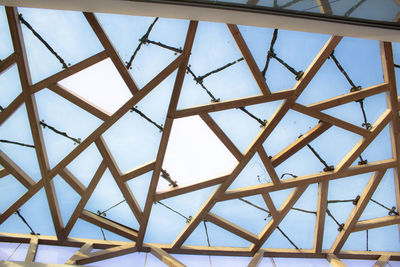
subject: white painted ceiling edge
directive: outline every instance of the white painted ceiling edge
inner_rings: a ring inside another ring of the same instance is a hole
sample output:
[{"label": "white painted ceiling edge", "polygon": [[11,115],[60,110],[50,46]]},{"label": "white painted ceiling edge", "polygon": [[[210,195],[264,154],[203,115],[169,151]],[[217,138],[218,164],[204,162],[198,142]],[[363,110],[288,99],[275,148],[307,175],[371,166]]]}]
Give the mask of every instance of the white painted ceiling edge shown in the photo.
[{"label": "white painted ceiling edge", "polygon": [[97,12],[121,14],[140,16],[163,17],[181,19],[190,19],[195,20],[237,24],[262,27],[277,28],[281,29],[347,36],[384,41],[400,42],[400,30],[386,29],[368,26],[352,25],[343,23],[322,21],[311,19],[275,15],[263,14],[251,12],[227,10],[214,8],[188,6],[168,4],[163,4],[116,0],[71,0],[67,1],[63,0],[0,0],[0,5],[41,8],[67,10]]}]

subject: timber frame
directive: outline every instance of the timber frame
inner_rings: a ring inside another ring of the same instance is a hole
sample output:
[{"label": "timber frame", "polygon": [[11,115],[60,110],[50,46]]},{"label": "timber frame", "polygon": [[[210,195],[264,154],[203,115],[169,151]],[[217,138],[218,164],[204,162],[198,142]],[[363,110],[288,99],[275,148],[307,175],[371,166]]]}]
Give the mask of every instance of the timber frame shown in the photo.
[{"label": "timber frame", "polygon": [[[44,188],[50,209],[56,236],[49,236],[6,233],[0,233],[0,242],[15,242],[30,243],[26,261],[34,261],[37,249],[41,244],[80,247],[79,251],[68,260],[67,264],[86,264],[139,251],[150,252],[170,266],[184,266],[167,253],[180,254],[247,256],[254,257],[249,266],[256,266],[262,257],[286,257],[327,258],[333,261],[337,259],[372,259],[380,261],[400,260],[400,252],[360,251],[341,250],[350,233],[400,223],[400,215],[377,218],[365,221],[358,220],[387,169],[393,169],[394,175],[397,209],[400,210],[400,178],[398,173],[400,160],[400,140],[399,99],[397,93],[392,46],[391,42],[380,42],[384,82],[359,91],[352,92],[306,106],[295,102],[343,38],[332,35],[292,89],[271,93],[237,25],[231,24],[227,26],[260,90],[260,95],[204,105],[178,110],[177,106],[198,25],[198,21],[190,21],[182,53],[142,88],[138,88],[133,78],[93,13],[83,13],[103,47],[103,51],[32,85],[17,7],[5,7],[13,44],[14,52],[0,63],[0,74],[16,63],[23,91],[0,115],[0,126],[23,104],[26,106],[32,135],[42,177],[37,183],[0,149],[0,178],[10,174],[28,190],[0,216],[0,224],[5,221],[40,190]],[[156,190],[174,119],[198,115],[239,162],[231,173],[206,181],[161,192]],[[175,70],[177,73],[157,155],[154,161],[126,173],[121,172],[102,135],[108,129]],[[47,88],[104,122],[54,167],[50,168],[37,109],[35,93]],[[334,125],[360,136],[360,140],[333,170],[284,180],[280,180],[274,169]],[[112,115],[59,85],[59,81],[95,64],[109,57],[133,96]],[[152,207],[154,202],[216,185],[218,187],[178,236],[172,244],[155,244],[143,243]],[[318,202],[313,249],[263,249],[263,245],[310,184],[319,184]],[[322,249],[329,181],[371,172],[371,177],[356,206],[330,249]],[[275,101],[284,100],[246,151],[242,153],[208,113]],[[107,168],[110,172],[141,227],[137,231],[86,210],[85,206]],[[259,195],[263,197],[272,217],[260,234],[256,235],[210,212],[217,202],[254,195]],[[262,144],[290,109],[321,120],[315,127],[276,155],[269,157]],[[387,94],[387,108],[369,130],[323,113],[327,109],[369,97],[381,93]],[[190,246],[183,244],[204,219],[252,243],[249,248]],[[95,144],[103,159],[88,186],[84,186],[66,167],[91,144]],[[390,126],[392,158],[357,166],[350,166],[387,125]],[[260,157],[270,177],[272,182],[231,190],[227,190],[256,153]],[[59,174],[82,198],[64,227],[52,179]],[[127,238],[133,242],[93,240],[70,237],[70,232],[79,218]],[[125,182],[152,170],[153,172],[145,205],[143,211]],[[275,207],[268,193],[283,189],[294,189],[281,207]],[[104,250],[90,253],[93,248]]]}]

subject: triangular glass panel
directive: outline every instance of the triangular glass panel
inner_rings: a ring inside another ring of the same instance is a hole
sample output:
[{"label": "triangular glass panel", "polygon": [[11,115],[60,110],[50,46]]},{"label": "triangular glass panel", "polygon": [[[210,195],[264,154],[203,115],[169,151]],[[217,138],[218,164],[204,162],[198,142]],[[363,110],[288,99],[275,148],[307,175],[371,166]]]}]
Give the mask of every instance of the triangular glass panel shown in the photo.
[{"label": "triangular glass panel", "polygon": [[25,105],[23,103],[0,127],[0,139],[20,143],[18,144],[0,142],[0,149],[13,161],[34,180],[37,181],[42,177],[39,168],[35,150],[33,146],[34,145],[31,133],[30,126]]},{"label": "triangular glass panel", "polygon": [[85,209],[94,213],[101,213],[104,217],[136,230],[140,227],[133,213],[124,198],[109,170],[106,170],[105,174],[104,174],[86,205]]},{"label": "triangular glass panel", "polygon": [[103,158],[101,156],[95,144],[92,144],[76,157],[66,168],[86,186],[88,186],[92,178],[99,166]]},{"label": "triangular glass panel", "polygon": [[78,145],[80,141],[85,139],[89,135],[101,124],[101,121],[88,113],[84,112],[66,100],[49,90],[43,90],[36,94],[39,115],[41,122],[42,130],[49,158],[50,167],[53,167]]},{"label": "triangular glass panel", "polygon": [[4,59],[13,53],[14,50],[13,47],[9,30],[5,8],[1,8],[0,11],[0,38],[2,41],[0,47],[0,59]]},{"label": "triangular glass panel", "polygon": [[5,212],[8,208],[24,194],[27,190],[20,182],[11,175],[7,175],[7,176],[1,178],[0,181],[0,214]]},{"label": "triangular glass panel", "polygon": [[76,94],[89,101],[111,114],[116,111],[132,97],[132,95],[125,83],[110,59],[106,59],[75,74],[59,82],[63,86]]},{"label": "triangular glass panel", "polygon": [[[31,72],[33,84],[55,73],[61,71],[67,67],[85,59],[96,53],[100,52],[103,48],[81,12],[42,9],[24,8],[20,8],[19,11],[22,16],[22,29],[25,43],[30,43],[26,46],[27,52],[27,56]],[[25,25],[25,20],[47,43],[64,62],[65,66],[61,62]],[[43,17],[47,18],[44,21]]]},{"label": "triangular glass panel", "polygon": [[[236,165],[237,161],[229,151],[201,118],[197,116],[174,120],[168,145],[163,164],[163,168],[170,174],[173,180],[176,179],[179,185],[186,184],[192,184],[196,182],[218,177],[224,175],[229,174]],[[168,183],[161,180],[158,186],[158,190],[163,190],[168,189]]]},{"label": "triangular glass panel", "polygon": [[[219,202],[214,206],[211,212],[233,223],[242,228],[247,230],[256,235],[260,233],[271,218],[269,215],[268,208],[260,195],[254,196]],[[247,216],[243,216],[244,213]]]},{"label": "triangular glass panel", "polygon": [[62,218],[65,225],[67,223],[79,202],[81,198],[79,194],[63,179],[59,176],[58,175],[51,181],[53,181],[59,204]]},{"label": "triangular glass panel", "polygon": [[145,242],[156,243],[172,243],[176,237],[184,229],[186,225],[202,206],[211,194],[215,190],[215,186],[182,195],[158,201],[154,203],[152,209],[145,238]]}]

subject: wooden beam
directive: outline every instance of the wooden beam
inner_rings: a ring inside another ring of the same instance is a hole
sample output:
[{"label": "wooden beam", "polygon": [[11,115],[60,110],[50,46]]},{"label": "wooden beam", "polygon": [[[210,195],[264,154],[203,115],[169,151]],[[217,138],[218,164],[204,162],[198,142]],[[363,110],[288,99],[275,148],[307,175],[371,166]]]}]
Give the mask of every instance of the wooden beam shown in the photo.
[{"label": "wooden beam", "polygon": [[254,243],[258,242],[258,236],[254,234],[227,220],[217,215],[210,212],[207,216],[206,220],[211,222],[220,227],[244,239],[252,243]]},{"label": "wooden beam", "polygon": [[321,253],[323,240],[325,222],[325,218],[327,207],[327,201],[328,189],[329,181],[323,181],[318,184],[318,191],[317,214],[315,226],[314,241],[313,250],[314,248],[315,253]]},{"label": "wooden beam", "polygon": [[67,100],[100,119],[104,121],[108,119],[112,115],[105,111],[103,110],[92,103],[91,103],[78,95],[64,87],[60,84],[56,83],[58,84],[49,85],[48,88],[55,93],[56,93]]},{"label": "wooden beam", "polygon": [[144,174],[150,171],[152,171],[155,165],[155,161],[152,161],[139,167],[129,171],[121,175],[120,178],[123,182],[126,182],[134,178]]},{"label": "wooden beam", "polygon": [[326,114],[312,109],[297,103],[295,103],[292,108],[292,109],[296,111],[323,121],[341,128],[359,135],[363,136],[367,136],[370,132],[370,131],[355,125]]},{"label": "wooden beam", "polygon": [[137,245],[140,249],[142,245],[147,227],[149,218],[154,200],[156,190],[158,183],[162,165],[163,163],[173,123],[173,116],[176,111],[185,75],[196,33],[198,22],[196,21],[190,21],[182,54],[183,59],[179,66],[170,100],[166,119],[164,124],[164,128],[156,157],[156,161],[153,172],[147,196],[143,213],[143,219],[140,226]]},{"label": "wooden beam", "polygon": [[250,248],[251,252],[256,253],[270,236],[294,205],[303,193],[306,190],[307,186],[301,186],[303,187],[298,187],[294,189],[282,205],[278,211],[278,216],[272,218],[269,222],[264,228],[259,235],[258,242],[250,246]]},{"label": "wooden beam", "polygon": [[387,82],[376,85],[357,91],[351,92],[322,101],[308,105],[307,106],[308,108],[312,108],[314,110],[320,111],[338,106],[365,98],[374,95],[385,92],[389,90],[389,86]]},{"label": "wooden beam", "polygon": [[21,93],[1,112],[0,113],[0,125],[1,125],[24,103],[24,95],[25,94]]},{"label": "wooden beam", "polygon": [[337,254],[341,249],[346,241],[348,237],[351,233],[358,220],[368,203],[380,182],[382,178],[386,171],[378,171],[373,174],[366,187],[361,195],[359,200],[357,204],[354,208],[352,212],[349,216],[344,226],[344,229],[339,233],[330,250],[332,254],[333,253]]},{"label": "wooden beam", "polygon": [[243,155],[240,151],[231,140],[211,117],[208,113],[201,113],[200,116],[201,118],[213,132],[225,146],[232,154],[239,162],[243,156]]},{"label": "wooden beam", "polygon": [[300,137],[294,142],[277,154],[271,159],[272,166],[275,167],[279,166],[279,165],[297,152],[304,147],[323,133],[331,127],[332,125],[328,123],[324,122],[319,122],[316,126]]},{"label": "wooden beam", "polygon": [[12,54],[8,56],[8,57],[1,61],[0,62],[0,74],[1,74],[10,68],[15,62],[15,57],[13,52]]},{"label": "wooden beam", "polygon": [[385,267],[388,263],[391,257],[391,255],[383,255],[379,257],[379,258],[373,266],[374,267]]},{"label": "wooden beam", "polygon": [[38,160],[40,171],[44,182],[44,186],[55,230],[58,237],[61,234],[63,223],[61,214],[54,185],[48,175],[49,169],[50,169],[41,127],[36,103],[35,96],[31,94],[31,85],[32,83],[25,48],[20,22],[19,21],[17,8],[10,7],[6,7],[6,12],[12,41],[22,89],[25,100],[25,104],[35,148],[36,155]]},{"label": "wooden beam", "polygon": [[377,218],[372,219],[368,220],[359,221],[354,225],[353,232],[362,231],[377,228],[396,224],[400,224],[400,216],[396,215],[398,216],[389,216]]},{"label": "wooden beam", "polygon": [[213,103],[206,104],[178,110],[174,114],[174,118],[180,118],[197,115],[204,113],[207,113],[220,111],[252,105],[266,103],[286,99],[295,91],[291,90],[282,90],[284,91],[275,92],[268,95],[261,95],[241,98]]},{"label": "wooden beam", "polygon": [[171,188],[168,190],[157,192],[156,193],[154,197],[155,201],[157,201],[188,193],[199,190],[209,187],[221,184],[222,183],[229,177],[229,175],[226,175],[215,178],[194,184],[183,186],[179,186]]},{"label": "wooden beam", "polygon": [[63,169],[105,132],[107,130],[127,112],[147,95],[158,85],[174,71],[179,65],[182,59],[182,55],[178,57],[166,67],[149,82],[133,97],[129,100],[123,105],[117,111],[113,113],[111,117],[105,121],[84,140],[72,151],[53,168],[49,173],[49,177],[52,178],[58,174],[59,170]]},{"label": "wooden beam", "polygon": [[15,177],[18,181],[28,189],[34,185],[35,181],[27,174],[15,163],[1,150],[0,151],[0,163],[4,168],[2,171],[4,175],[10,174]]},{"label": "wooden beam", "polygon": [[107,51],[102,51],[98,53],[67,68],[43,80],[38,82],[35,84],[31,86],[31,93],[35,93],[54,84],[79,72],[100,62],[109,57],[108,56],[106,52]]},{"label": "wooden beam", "polygon": [[86,190],[86,187],[81,183],[79,179],[66,168],[62,170],[60,170],[59,174],[65,181],[66,182],[81,196],[83,196]]},{"label": "wooden beam", "polygon": [[120,178],[122,174],[111,153],[108,147],[103,138],[104,137],[100,137],[95,141],[97,148],[98,148],[112,175],[127,203],[139,223],[139,225],[142,220],[142,211],[140,206],[130,189]]},{"label": "wooden beam", "polygon": [[98,184],[106,169],[106,165],[104,161],[104,159],[100,164],[89,184],[81,196],[81,199],[72,214],[62,233],[62,240],[65,240],[74,226],[79,217]]},{"label": "wooden beam", "polygon": [[34,262],[36,256],[38,245],[39,240],[38,239],[36,236],[32,236],[30,241],[29,245],[25,259],[25,262]]},{"label": "wooden beam", "polygon": [[67,260],[65,264],[70,264],[72,265],[76,264],[76,260],[86,257],[87,257],[87,255],[92,249],[93,251],[93,243],[85,243],[76,253]]},{"label": "wooden beam", "polygon": [[187,265],[185,265],[173,257],[162,249],[152,245],[150,247],[150,252],[161,261],[165,263],[167,265],[171,267],[183,267]]},{"label": "wooden beam", "polygon": [[119,55],[104,31],[93,13],[83,12],[84,15],[100,42],[103,46],[125,83],[133,95],[137,93],[139,90],[128,69],[127,69]]},{"label": "wooden beam", "polygon": [[280,184],[280,180],[272,164],[271,160],[268,156],[263,146],[260,146],[257,152],[269,176],[274,184]]},{"label": "wooden beam", "polygon": [[302,176],[295,178],[283,180],[280,185],[275,185],[271,183],[265,184],[261,184],[237,189],[233,189],[228,191],[223,195],[219,196],[218,201],[222,201],[255,195],[260,194],[267,192],[272,192],[285,189],[317,183],[324,181],[328,181],[351,176],[372,172],[380,170],[385,170],[396,167],[398,163],[392,159],[373,162],[367,164],[363,165],[358,165],[352,166],[342,172],[324,172],[318,173]]},{"label": "wooden beam", "polygon": [[336,172],[340,172],[344,170],[350,166],[356,159],[376,137],[384,128],[392,117],[391,114],[393,113],[389,110],[386,110],[378,119],[372,126],[371,132],[365,137],[361,138],[359,142],[355,145],[341,161],[336,167],[335,170]]},{"label": "wooden beam", "polygon": [[316,0],[316,4],[317,4],[321,13],[321,14],[332,15],[332,9],[330,5],[329,0]]},{"label": "wooden beam", "polygon": [[262,194],[263,199],[267,206],[272,217],[273,218],[277,218],[277,220],[279,216],[279,212],[277,211],[275,206],[271,198],[269,193],[266,193]]},{"label": "wooden beam", "polygon": [[116,234],[124,237],[128,239],[136,241],[138,236],[137,231],[128,227],[111,220],[100,216],[96,214],[86,210],[83,210],[81,214],[80,213],[80,218],[88,222],[96,225],[100,227],[108,230]]},{"label": "wooden beam", "polygon": [[235,41],[243,56],[261,92],[265,95],[267,95],[271,93],[265,81],[265,79],[259,69],[246,43],[237,26],[238,25],[232,24],[227,24],[228,28],[230,31]]},{"label": "wooden beam", "polygon": [[259,251],[255,254],[250,262],[247,267],[255,267],[259,266],[259,265],[261,262],[264,256],[264,252],[265,251],[261,250]]},{"label": "wooden beam", "polygon": [[126,245],[118,246],[110,248],[100,251],[89,253],[83,256],[76,260],[76,264],[82,265],[100,261],[120,256],[125,255],[136,252],[138,248],[133,244],[129,244],[131,245]]},{"label": "wooden beam", "polygon": [[332,267],[346,267],[346,266],[336,255],[329,253],[327,255],[327,259],[329,263],[330,263]]}]

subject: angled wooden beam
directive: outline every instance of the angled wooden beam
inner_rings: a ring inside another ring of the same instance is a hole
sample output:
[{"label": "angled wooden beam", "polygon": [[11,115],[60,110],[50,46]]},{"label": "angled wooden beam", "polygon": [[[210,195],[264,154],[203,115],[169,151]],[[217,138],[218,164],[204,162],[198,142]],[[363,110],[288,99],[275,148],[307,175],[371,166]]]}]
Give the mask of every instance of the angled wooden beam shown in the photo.
[{"label": "angled wooden beam", "polygon": [[102,51],[98,53],[67,68],[43,80],[38,82],[30,87],[32,88],[31,89],[32,93],[35,93],[54,84],[79,72],[102,61],[107,58],[108,58],[106,51]]},{"label": "angled wooden beam", "polygon": [[349,216],[344,226],[344,229],[339,233],[330,250],[331,253],[337,254],[341,249],[346,241],[348,237],[351,233],[358,220],[368,203],[380,182],[382,178],[386,171],[378,171],[373,174],[366,187],[361,195],[359,200],[357,204],[354,208],[352,212]]},{"label": "angled wooden beam", "polygon": [[3,169],[0,169],[0,178],[2,178],[8,175],[9,173],[5,168],[1,168]]},{"label": "angled wooden beam", "polygon": [[333,267],[346,267],[346,266],[336,255],[329,253],[327,255],[327,260],[331,265]]},{"label": "angled wooden beam", "polygon": [[[206,215],[212,208],[220,197],[224,195],[226,191],[254,155],[259,147],[260,147],[275,128],[308,84],[312,79],[323,64],[327,59],[341,39],[341,37],[332,36],[328,41],[308,68],[301,79],[296,84],[293,90],[294,90],[292,94],[288,99],[283,101],[266,125],[247,149],[242,159],[237,165],[226,180],[219,186],[193,218],[186,226],[181,233],[175,240],[172,245],[173,248],[179,248],[190,235]],[[253,247],[255,250],[256,246]]]},{"label": "angled wooden beam", "polygon": [[271,93],[260,70],[259,69],[246,43],[237,26],[238,25],[232,24],[227,24],[228,28],[230,31],[248,66],[259,88],[264,95],[267,95]]},{"label": "angled wooden beam", "polygon": [[1,112],[0,113],[0,125],[1,125],[24,103],[24,95],[25,94],[21,93]]},{"label": "angled wooden beam", "polygon": [[164,128],[156,157],[156,161],[153,172],[147,196],[143,213],[143,219],[140,226],[137,244],[139,248],[142,246],[150,215],[160,174],[166,151],[173,123],[173,116],[176,111],[180,95],[186,72],[186,71],[195,37],[198,24],[198,21],[190,21],[182,54],[183,59],[179,66],[170,100],[166,119],[164,124]]},{"label": "angled wooden beam", "polygon": [[103,250],[90,253],[88,253],[84,255],[78,259],[76,259],[76,264],[82,265],[100,261],[120,256],[136,252],[137,248],[134,243],[130,245],[123,245],[110,248]]},{"label": "angled wooden beam", "polygon": [[250,248],[251,252],[256,253],[261,247],[284,218],[303,193],[306,190],[307,186],[301,186],[303,187],[298,187],[294,189],[282,205],[278,211],[278,216],[272,218],[269,222],[261,232],[258,237],[258,242],[250,246]]},{"label": "angled wooden beam", "polygon": [[66,168],[59,172],[59,174],[75,191],[81,196],[83,196],[86,190],[86,187],[81,183],[79,179]]},{"label": "angled wooden beam", "polygon": [[229,176],[230,175],[226,175],[211,179],[190,185],[173,187],[168,190],[157,192],[156,193],[154,197],[155,201],[157,201],[188,193],[206,188],[220,184],[224,182]]},{"label": "angled wooden beam", "polygon": [[239,162],[243,156],[243,155],[240,151],[234,144],[231,140],[211,117],[208,113],[201,113],[200,116],[201,118],[214,133],[225,146]]},{"label": "angled wooden beam", "polygon": [[272,217],[273,218],[278,218],[279,216],[279,212],[277,211],[272,199],[269,193],[263,193],[262,195],[264,202],[265,202]]},{"label": "angled wooden beam", "polygon": [[389,86],[387,82],[376,85],[357,91],[351,92],[322,101],[308,105],[306,106],[313,109],[314,110],[320,111],[338,106],[365,98],[374,95],[385,92],[389,90]]},{"label": "angled wooden beam", "polygon": [[258,154],[271,180],[274,184],[280,184],[280,180],[272,164],[271,160],[268,156],[263,146],[260,146],[257,151]]},{"label": "angled wooden beam", "polygon": [[25,104],[35,148],[40,170],[44,184],[46,194],[56,234],[58,237],[61,233],[63,225],[62,218],[54,186],[48,174],[50,168],[49,164],[41,127],[36,103],[35,96],[31,94],[31,89],[30,87],[32,83],[29,69],[21,27],[18,16],[17,8],[6,7],[6,12],[12,40],[17,65],[22,89],[25,100]]},{"label": "angled wooden beam", "polygon": [[111,153],[108,147],[103,138],[104,137],[99,137],[95,142],[97,147],[105,161],[113,177],[125,199],[128,205],[134,214],[139,224],[142,220],[142,211],[140,206],[130,189],[120,178],[122,174]]},{"label": "angled wooden beam", "polygon": [[95,104],[91,103],[78,95],[75,93],[62,86],[63,85],[56,83],[58,84],[49,85],[48,88],[55,93],[56,93],[62,97],[86,111],[100,119],[104,121],[108,119],[112,115],[105,111],[101,109],[102,108],[96,106]]},{"label": "angled wooden beam", "polygon": [[183,267],[187,265],[185,265],[173,257],[162,249],[152,245],[150,247],[150,252],[161,261],[165,263],[167,265],[171,267]]},{"label": "angled wooden beam", "polygon": [[0,62],[0,74],[1,74],[10,68],[15,62],[15,57],[13,52],[12,54],[8,56],[8,57],[1,61]]},{"label": "angled wooden beam", "polygon": [[0,224],[1,224],[13,214],[34,195],[41,189],[44,185],[43,179],[42,179],[36,183],[32,186],[16,201],[10,206],[7,209],[7,210],[0,214]]},{"label": "angled wooden beam", "polygon": [[50,171],[49,176],[51,178],[58,174],[59,170],[63,169],[77,157],[81,153],[95,141],[107,130],[127,112],[147,95],[166,78],[178,67],[182,59],[182,56],[179,56],[166,67],[149,82],[133,97],[120,107],[117,111],[113,113],[111,117],[105,121],[84,140],[72,151],[63,159]]},{"label": "angled wooden beam", "polygon": [[400,224],[400,216],[396,215],[398,216],[389,216],[377,218],[372,219],[368,220],[359,221],[354,225],[353,232],[362,231],[377,228],[396,224]]},{"label": "angled wooden beam", "polygon": [[374,267],[385,267],[388,263],[391,257],[391,255],[383,255],[379,257],[379,258],[373,266]]},{"label": "angled wooden beam", "polygon": [[321,253],[323,240],[325,222],[325,218],[327,207],[327,200],[329,181],[323,181],[318,184],[318,192],[317,213],[314,235],[314,241],[313,248],[315,252],[316,253]]},{"label": "angled wooden beam", "polygon": [[29,245],[25,259],[25,262],[34,262],[36,255],[37,250],[39,241],[37,237],[36,236],[32,236],[30,241]]},{"label": "angled wooden beam", "polygon": [[207,113],[220,111],[252,105],[270,102],[287,99],[294,91],[292,90],[282,90],[284,91],[275,92],[268,95],[261,95],[241,98],[213,103],[206,104],[178,110],[174,114],[174,118],[179,118],[191,116],[198,115],[202,113]]},{"label": "angled wooden beam", "polygon": [[335,172],[340,172],[344,170],[350,166],[356,159],[376,137],[384,128],[388,123],[392,117],[392,113],[388,108],[378,119],[372,126],[371,132],[365,137],[361,138],[359,142],[354,146],[335,168]]},{"label": "angled wooden beam", "polygon": [[285,189],[312,184],[312,183],[316,183],[333,180],[346,177],[377,171],[381,170],[386,171],[387,169],[396,167],[398,163],[394,159],[384,160],[375,162],[371,162],[367,164],[363,165],[358,165],[352,166],[342,172],[323,172],[302,176],[295,178],[283,180],[280,185],[275,185],[271,183],[265,184],[261,184],[237,189],[233,189],[228,191],[223,195],[219,196],[218,201],[222,201],[227,200],[250,196],[260,194],[267,192],[272,192]]},{"label": "angled wooden beam", "polygon": [[321,13],[321,14],[332,15],[332,9],[330,5],[329,0],[316,0],[316,4],[317,4]]},{"label": "angled wooden beam", "polygon": [[211,222],[220,227],[244,239],[252,243],[254,243],[258,242],[258,236],[254,234],[231,222],[211,212],[207,215],[206,220]]},{"label": "angled wooden beam", "polygon": [[247,267],[255,267],[259,266],[259,265],[261,262],[264,256],[264,252],[265,251],[261,250],[256,253],[255,254],[250,262]]},{"label": "angled wooden beam", "polygon": [[114,47],[104,31],[93,13],[83,12],[84,15],[100,42],[103,46],[119,73],[122,78],[132,94],[136,94],[139,90],[129,71],[124,64],[122,60]]},{"label": "angled wooden beam", "polygon": [[67,260],[65,264],[72,264],[70,265],[76,264],[76,260],[87,257],[87,255],[92,249],[93,251],[93,243],[85,243],[72,257]]},{"label": "angled wooden beam", "polygon": [[287,159],[293,155],[308,144],[319,136],[331,127],[332,125],[328,123],[324,122],[319,122],[316,126],[300,137],[294,142],[280,152],[274,156],[272,157],[271,162],[273,167],[277,167],[278,166]]},{"label": "angled wooden beam", "polygon": [[103,160],[100,164],[89,184],[87,188],[86,188],[81,196],[81,199],[72,214],[63,231],[62,236],[62,240],[65,240],[74,226],[79,217],[98,184],[106,169],[106,164]]},{"label": "angled wooden beam", "polygon": [[1,150],[0,151],[0,164],[5,168],[2,170],[5,175],[10,174],[14,176],[18,181],[28,189],[34,185],[35,181],[28,175],[15,163]]},{"label": "angled wooden beam", "polygon": [[81,214],[80,213],[80,218],[88,222],[110,231],[116,234],[124,237],[128,239],[136,241],[138,236],[137,231],[128,227],[111,220],[100,216],[96,214],[86,210],[83,210]]},{"label": "angled wooden beam", "polygon": [[365,129],[337,118],[318,111],[312,109],[297,103],[295,103],[292,108],[292,109],[296,111],[315,118],[336,126],[346,130],[362,136],[366,136],[370,133],[369,131]]},{"label": "angled wooden beam", "polygon": [[120,176],[120,179],[124,182],[126,182],[134,178],[144,174],[150,171],[152,171],[155,165],[155,161],[152,161],[148,163],[138,167],[125,173]]}]

